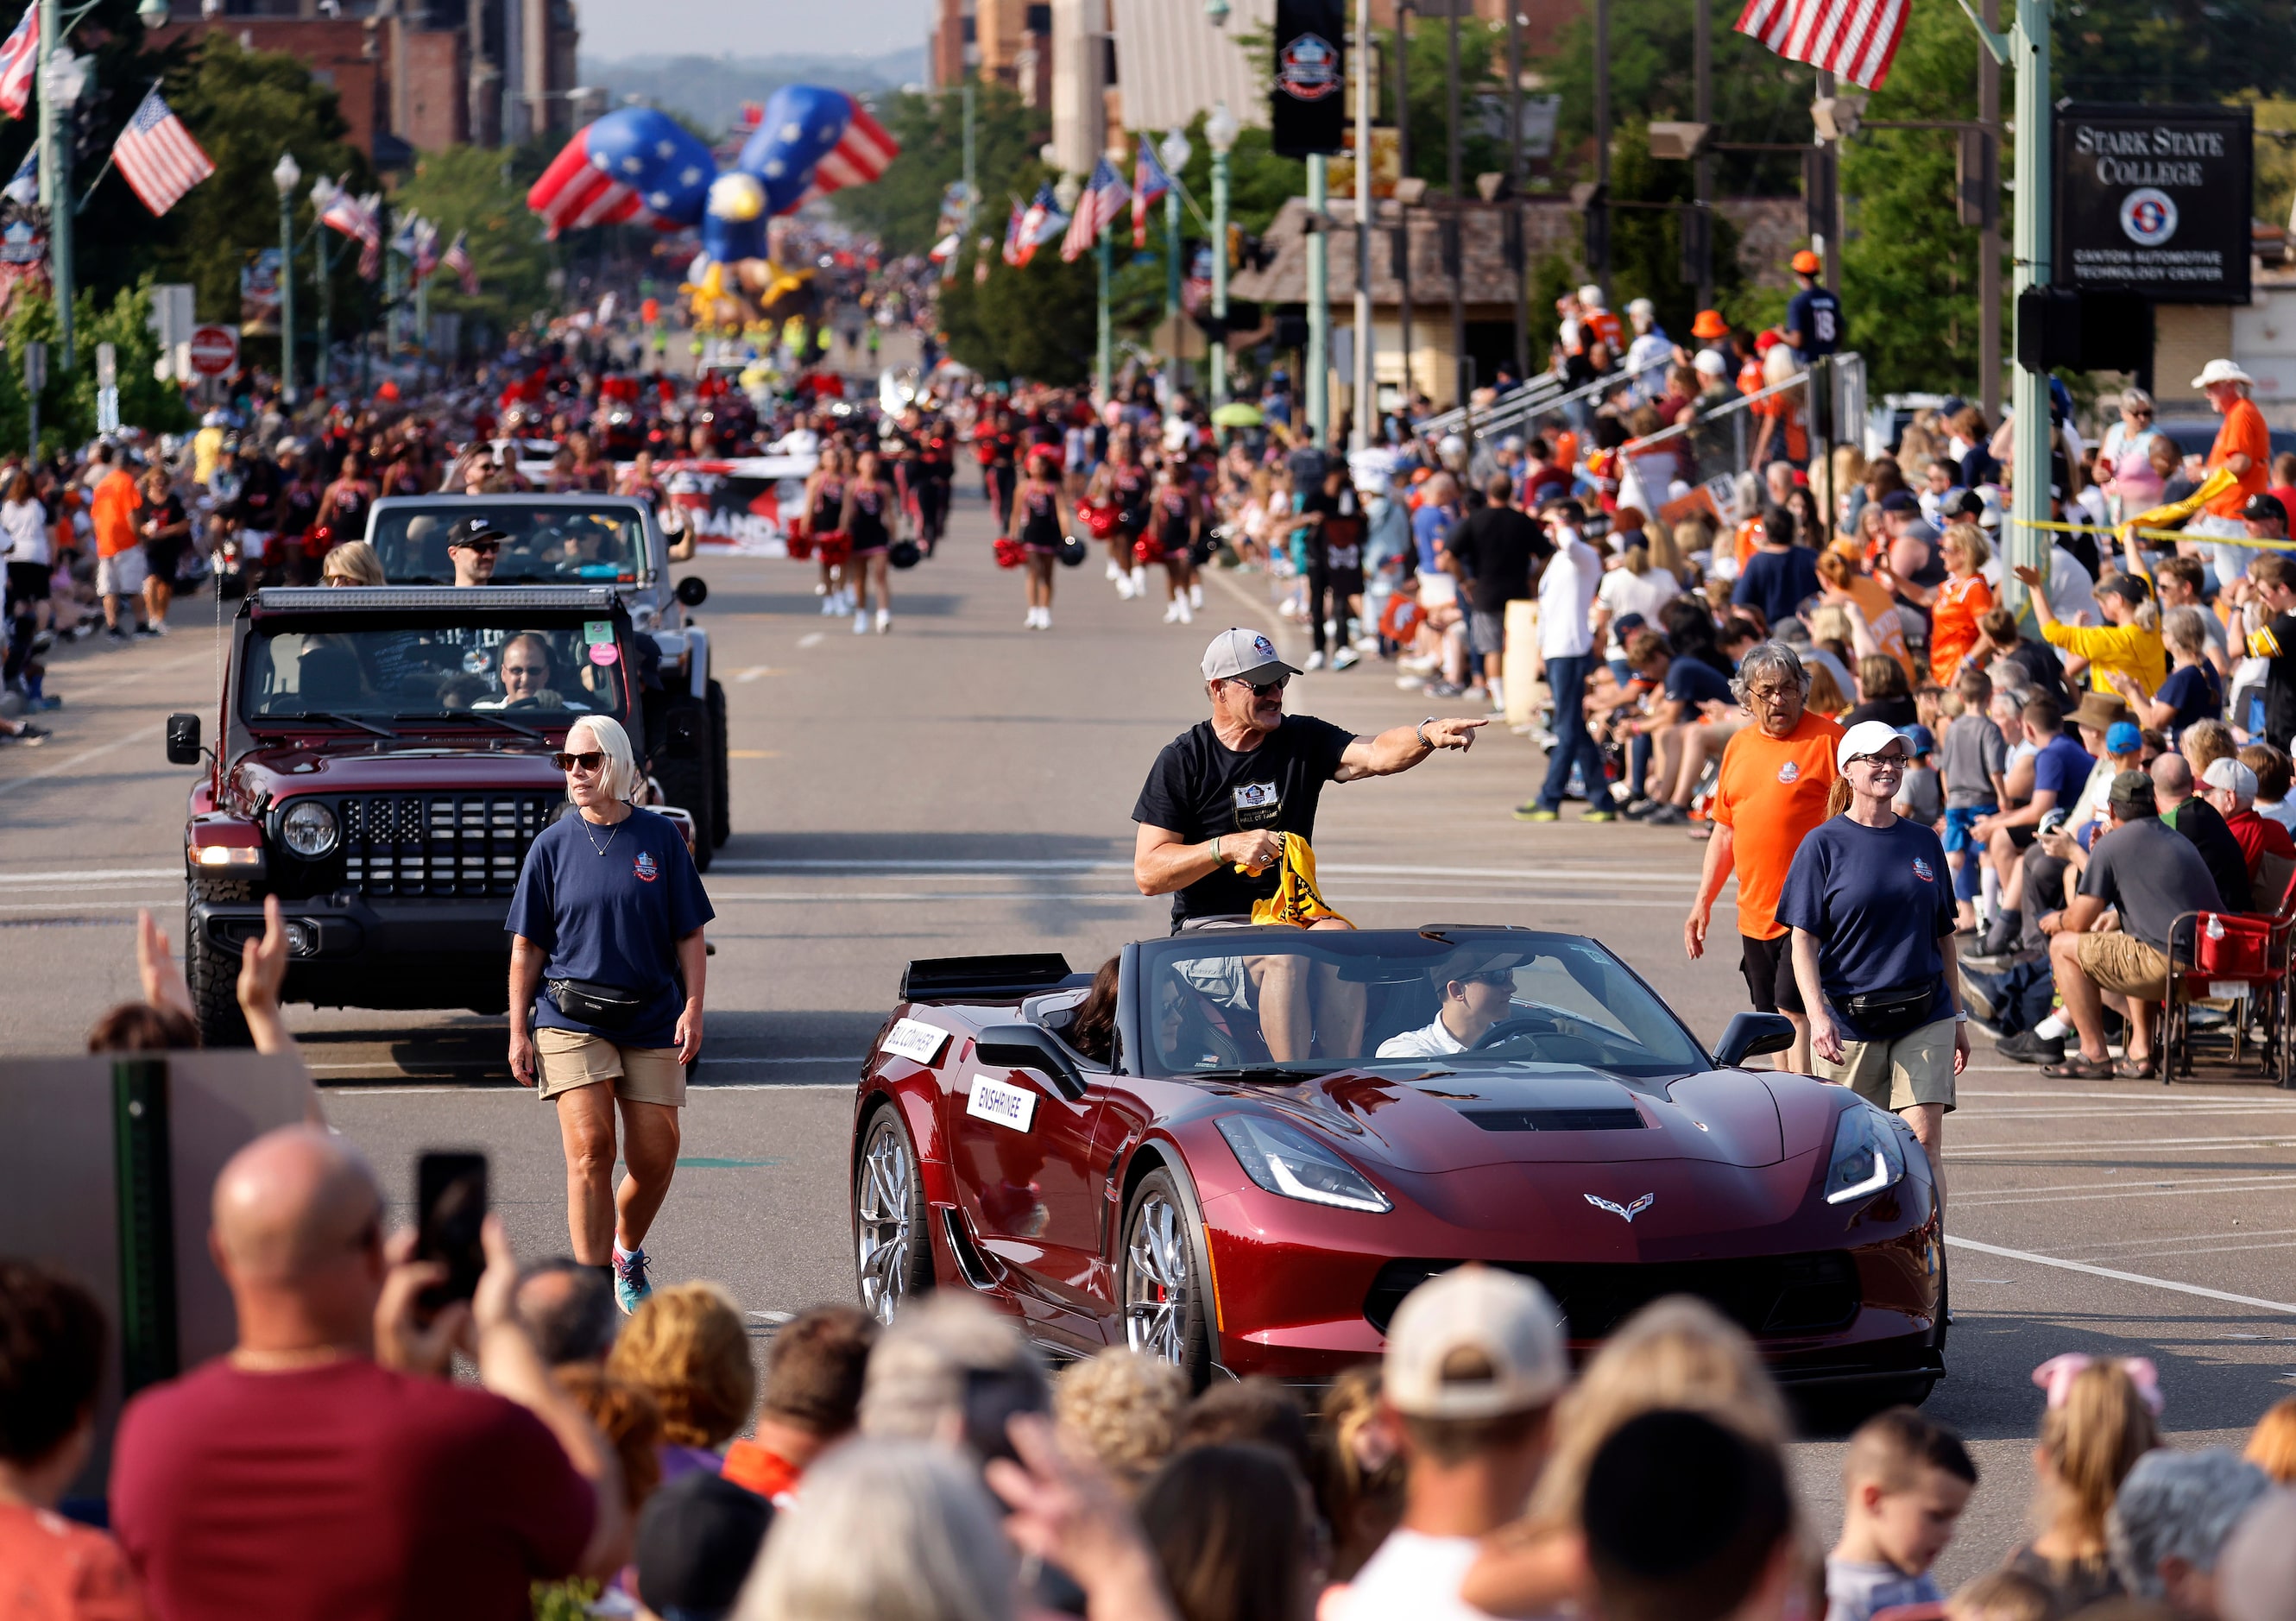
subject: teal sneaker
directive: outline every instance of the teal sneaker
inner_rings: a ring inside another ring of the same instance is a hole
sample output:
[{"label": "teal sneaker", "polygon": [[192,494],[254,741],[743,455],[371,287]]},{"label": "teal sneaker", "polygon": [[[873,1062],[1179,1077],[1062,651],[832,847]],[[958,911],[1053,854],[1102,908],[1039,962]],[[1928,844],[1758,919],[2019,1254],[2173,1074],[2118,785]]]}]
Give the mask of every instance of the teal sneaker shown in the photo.
[{"label": "teal sneaker", "polygon": [[642,1248],[626,1255],[617,1254],[613,1262],[615,1276],[614,1286],[616,1302],[624,1314],[632,1314],[641,1303],[651,1296],[652,1288],[648,1273],[650,1260]]}]

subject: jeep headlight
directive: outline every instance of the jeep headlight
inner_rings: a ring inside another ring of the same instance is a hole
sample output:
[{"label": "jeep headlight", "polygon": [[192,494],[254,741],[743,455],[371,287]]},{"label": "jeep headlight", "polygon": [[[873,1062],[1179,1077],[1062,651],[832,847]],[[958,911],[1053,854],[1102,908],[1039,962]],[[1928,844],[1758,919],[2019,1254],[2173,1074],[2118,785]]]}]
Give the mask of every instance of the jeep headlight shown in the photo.
[{"label": "jeep headlight", "polygon": [[339,835],[336,817],[325,805],[315,800],[301,800],[285,812],[281,822],[281,839],[290,851],[308,860],[324,856],[335,847]]},{"label": "jeep headlight", "polygon": [[1906,1171],[1905,1152],[1898,1135],[1900,1126],[1897,1119],[1861,1100],[1842,1112],[1839,1118],[1824,1184],[1826,1203],[1838,1205],[1879,1193],[1902,1179]]},{"label": "jeep headlight", "polygon": [[1390,1201],[1353,1167],[1295,1127],[1272,1118],[1233,1114],[1216,1122],[1247,1175],[1263,1190],[1284,1197],[1341,1208],[1382,1214],[1393,1208]]}]

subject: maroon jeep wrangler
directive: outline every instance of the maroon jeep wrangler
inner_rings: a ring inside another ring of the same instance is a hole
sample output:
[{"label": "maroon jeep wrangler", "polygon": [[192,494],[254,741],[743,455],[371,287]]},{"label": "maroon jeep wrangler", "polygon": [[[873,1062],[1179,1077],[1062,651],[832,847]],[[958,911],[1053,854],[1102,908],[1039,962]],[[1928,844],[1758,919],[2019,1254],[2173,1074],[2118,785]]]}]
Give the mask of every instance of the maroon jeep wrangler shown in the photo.
[{"label": "maroon jeep wrangler", "polygon": [[209,766],[191,790],[186,831],[186,976],[207,1044],[243,1044],[249,1038],[234,996],[242,945],[262,932],[265,896],[281,898],[290,941],[285,1001],[378,1009],[459,1008],[495,1014],[506,1010],[507,907],[530,841],[567,807],[563,779],[550,757],[585,714],[619,719],[644,756],[649,693],[633,625],[611,587],[402,587],[262,589],[242,601],[234,626],[217,748],[202,748],[198,715],[171,716],[166,742],[170,763]]}]

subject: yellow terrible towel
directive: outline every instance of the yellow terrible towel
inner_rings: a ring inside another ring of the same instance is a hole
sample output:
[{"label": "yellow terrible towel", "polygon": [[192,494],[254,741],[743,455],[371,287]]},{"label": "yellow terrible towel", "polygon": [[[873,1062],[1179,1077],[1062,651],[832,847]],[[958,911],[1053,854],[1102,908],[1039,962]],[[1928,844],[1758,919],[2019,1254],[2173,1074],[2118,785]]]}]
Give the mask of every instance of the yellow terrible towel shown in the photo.
[{"label": "yellow terrible towel", "polygon": [[1283,834],[1283,847],[1279,869],[1278,888],[1275,896],[1254,903],[1250,920],[1256,924],[1285,924],[1307,928],[1325,920],[1349,922],[1328,905],[1318,888],[1314,852],[1307,840],[1295,833]]}]

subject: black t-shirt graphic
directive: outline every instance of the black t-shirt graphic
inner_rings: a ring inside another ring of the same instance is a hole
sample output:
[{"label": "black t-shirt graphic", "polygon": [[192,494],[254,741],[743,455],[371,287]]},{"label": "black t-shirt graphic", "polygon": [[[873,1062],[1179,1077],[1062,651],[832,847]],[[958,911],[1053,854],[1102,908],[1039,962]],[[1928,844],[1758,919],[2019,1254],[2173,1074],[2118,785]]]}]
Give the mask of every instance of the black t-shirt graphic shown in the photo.
[{"label": "black t-shirt graphic", "polygon": [[[1264,830],[1296,833],[1311,841],[1320,790],[1334,776],[1355,733],[1316,717],[1291,714],[1257,749],[1237,753],[1221,743],[1210,721],[1201,723],[1164,747],[1150,773],[1132,815],[1135,822],[1171,830],[1186,841],[1200,843],[1222,834]],[[1275,895],[1279,873],[1273,864],[1256,878],[1224,864],[1213,872],[1174,895],[1174,925],[1192,917],[1249,915],[1254,902]]]}]

